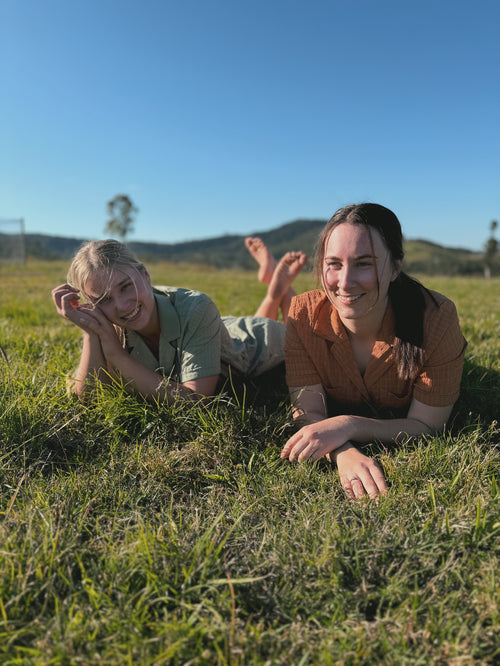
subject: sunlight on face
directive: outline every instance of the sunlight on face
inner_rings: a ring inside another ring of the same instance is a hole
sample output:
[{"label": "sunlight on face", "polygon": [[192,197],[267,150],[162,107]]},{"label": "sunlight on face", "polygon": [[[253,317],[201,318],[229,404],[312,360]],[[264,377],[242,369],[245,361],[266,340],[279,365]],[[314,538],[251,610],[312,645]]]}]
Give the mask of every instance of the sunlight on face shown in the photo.
[{"label": "sunlight on face", "polygon": [[333,229],[326,243],[324,261],[322,269],[322,281],[325,292],[331,303],[337,310],[342,320],[357,319],[372,317],[374,322],[378,320],[385,310],[387,302],[390,282],[397,276],[398,272],[392,261],[389,251],[378,231],[359,224],[341,223]]},{"label": "sunlight on face", "polygon": [[109,272],[100,272],[90,276],[85,285],[85,291],[91,303],[102,311],[111,322],[119,326],[139,331],[149,326],[156,314],[156,306],[149,276],[146,270],[141,271],[131,268],[114,269]]}]

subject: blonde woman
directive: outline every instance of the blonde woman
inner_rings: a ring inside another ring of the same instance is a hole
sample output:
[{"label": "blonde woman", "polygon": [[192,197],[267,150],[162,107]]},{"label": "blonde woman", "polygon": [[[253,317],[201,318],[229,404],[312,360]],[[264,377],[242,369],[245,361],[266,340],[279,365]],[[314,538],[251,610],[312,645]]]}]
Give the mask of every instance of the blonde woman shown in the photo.
[{"label": "blonde woman", "polygon": [[221,317],[214,303],[202,292],[168,286],[153,287],[149,272],[126,245],[114,240],[89,241],[77,252],[70,266],[67,283],[58,286],[51,293],[58,313],[81,329],[83,340],[81,357],[74,376],[73,389],[81,399],[86,395],[96,379],[108,384],[118,377],[129,390],[169,403],[178,399],[195,400],[214,395],[220,376],[230,368],[243,375],[257,376],[283,362],[285,325],[277,320],[280,307],[285,321],[293,290],[290,285],[306,263],[306,255],[300,252],[288,252],[277,265],[260,238],[249,238],[246,242],[248,249],[259,263],[260,279],[268,283],[268,292],[254,317]]}]

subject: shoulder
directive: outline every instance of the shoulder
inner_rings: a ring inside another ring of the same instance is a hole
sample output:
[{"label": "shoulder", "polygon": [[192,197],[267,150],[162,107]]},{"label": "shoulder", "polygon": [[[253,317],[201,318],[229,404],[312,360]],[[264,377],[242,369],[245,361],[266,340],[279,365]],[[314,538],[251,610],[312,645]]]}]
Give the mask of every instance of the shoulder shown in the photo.
[{"label": "shoulder", "polygon": [[310,321],[314,321],[318,312],[324,305],[329,303],[323,290],[317,289],[312,291],[304,292],[293,297],[289,313],[289,318],[296,319],[309,319]]},{"label": "shoulder", "polygon": [[215,306],[210,298],[204,293],[194,290],[177,287],[165,286],[154,286],[153,290],[158,302],[169,302],[177,311],[186,312],[206,309],[208,307]]},{"label": "shoulder", "polygon": [[424,301],[425,305],[424,312],[424,317],[427,319],[433,320],[437,318],[444,318],[450,321],[458,318],[456,307],[453,301],[439,292],[432,290],[424,291]]},{"label": "shoulder", "polygon": [[440,344],[445,344],[451,347],[464,347],[464,339],[460,327],[459,319],[456,307],[453,301],[436,291],[429,290],[429,293],[425,293],[424,328],[424,344],[428,349]]},{"label": "shoulder", "polygon": [[219,311],[211,299],[205,294],[198,291],[175,287],[162,286],[158,287],[154,286],[154,293],[158,308],[162,333],[175,338],[189,336],[194,334],[202,327],[207,333],[220,330],[221,324],[221,319]]},{"label": "shoulder", "polygon": [[344,330],[339,318],[337,312],[328,299],[323,290],[319,289],[304,293],[293,298],[289,312],[287,322],[287,329],[295,329],[300,337],[307,338],[318,336],[333,341],[340,335],[342,338]]}]

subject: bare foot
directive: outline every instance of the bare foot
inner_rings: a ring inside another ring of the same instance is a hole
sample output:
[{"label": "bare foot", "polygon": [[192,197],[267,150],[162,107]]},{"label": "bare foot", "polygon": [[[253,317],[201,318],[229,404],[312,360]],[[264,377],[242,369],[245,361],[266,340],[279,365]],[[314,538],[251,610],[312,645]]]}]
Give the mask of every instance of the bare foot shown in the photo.
[{"label": "bare foot", "polygon": [[245,240],[245,244],[249,252],[259,265],[258,276],[258,280],[266,284],[270,284],[276,266],[276,262],[273,256],[263,241],[257,237],[247,237]]},{"label": "bare foot", "polygon": [[301,272],[307,260],[307,254],[300,252],[288,252],[281,258],[274,271],[271,281],[269,285],[268,294],[271,298],[280,301],[288,291],[297,275]]}]

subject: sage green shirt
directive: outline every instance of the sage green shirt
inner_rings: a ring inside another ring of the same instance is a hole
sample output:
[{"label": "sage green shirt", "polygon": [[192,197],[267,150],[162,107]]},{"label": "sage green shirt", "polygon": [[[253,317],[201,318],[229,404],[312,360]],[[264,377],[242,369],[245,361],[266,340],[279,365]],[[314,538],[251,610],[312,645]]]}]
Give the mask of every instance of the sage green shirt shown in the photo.
[{"label": "sage green shirt", "polygon": [[126,348],[132,356],[150,369],[181,383],[226,372],[229,366],[243,375],[258,375],[284,361],[284,347],[285,325],[268,319],[256,317],[221,317],[215,305],[208,296],[200,292],[176,287],[161,286],[153,288],[158,310],[161,331],[158,358],[150,349],[139,334],[133,331],[126,331]]}]

